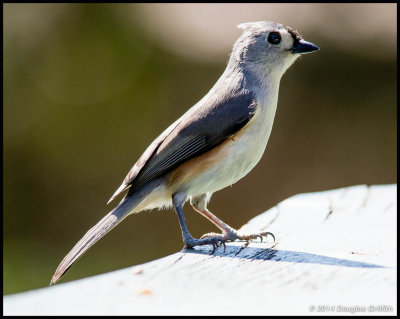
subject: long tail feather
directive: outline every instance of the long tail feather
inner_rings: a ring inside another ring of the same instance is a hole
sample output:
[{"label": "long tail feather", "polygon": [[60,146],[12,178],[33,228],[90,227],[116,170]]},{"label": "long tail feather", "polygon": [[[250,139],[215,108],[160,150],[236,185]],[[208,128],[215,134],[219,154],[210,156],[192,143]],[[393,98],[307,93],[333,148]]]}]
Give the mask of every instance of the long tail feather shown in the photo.
[{"label": "long tail feather", "polygon": [[77,260],[80,257],[94,244],[107,233],[127,216],[137,205],[141,196],[131,196],[126,198],[114,209],[109,213],[85,234],[85,235],[73,248],[65,257],[61,262],[51,280],[50,285],[56,283]]}]

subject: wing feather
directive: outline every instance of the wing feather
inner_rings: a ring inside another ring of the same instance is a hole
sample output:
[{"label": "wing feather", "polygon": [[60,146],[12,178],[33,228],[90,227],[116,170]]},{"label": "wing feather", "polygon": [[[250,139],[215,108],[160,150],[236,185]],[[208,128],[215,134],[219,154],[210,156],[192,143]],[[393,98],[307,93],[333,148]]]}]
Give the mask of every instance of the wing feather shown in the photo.
[{"label": "wing feather", "polygon": [[167,173],[177,166],[190,159],[206,152],[215,147],[234,134],[246,125],[255,114],[257,104],[253,95],[248,92],[242,92],[226,98],[208,99],[214,102],[206,104],[201,101],[188,111],[157,138],[148,148],[135,164],[120,187],[110,200],[110,201],[123,191],[130,187],[127,196],[134,191],[148,182]]}]

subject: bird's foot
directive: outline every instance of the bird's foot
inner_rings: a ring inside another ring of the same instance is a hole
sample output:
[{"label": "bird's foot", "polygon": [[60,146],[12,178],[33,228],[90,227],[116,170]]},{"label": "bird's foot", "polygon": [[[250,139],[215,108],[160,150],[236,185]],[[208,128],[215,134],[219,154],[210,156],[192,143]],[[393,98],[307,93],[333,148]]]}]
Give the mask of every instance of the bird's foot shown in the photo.
[{"label": "bird's foot", "polygon": [[216,235],[218,236],[210,236],[206,238],[196,239],[191,237],[184,240],[185,244],[184,248],[186,249],[190,249],[196,246],[208,245],[212,245],[213,249],[211,253],[212,254],[214,253],[217,247],[223,246],[224,248],[224,253],[226,249],[225,242],[217,233]]},{"label": "bird's foot", "polygon": [[221,234],[213,233],[213,232],[205,234],[200,238],[202,239],[215,238],[219,238],[224,241],[228,241],[243,240],[247,242],[243,245],[243,247],[247,247],[251,241],[251,240],[259,238],[261,242],[263,241],[263,237],[267,237],[268,235],[272,236],[274,244],[276,242],[275,237],[271,232],[263,232],[252,234],[247,234],[247,235],[239,233],[234,229],[228,229]]}]

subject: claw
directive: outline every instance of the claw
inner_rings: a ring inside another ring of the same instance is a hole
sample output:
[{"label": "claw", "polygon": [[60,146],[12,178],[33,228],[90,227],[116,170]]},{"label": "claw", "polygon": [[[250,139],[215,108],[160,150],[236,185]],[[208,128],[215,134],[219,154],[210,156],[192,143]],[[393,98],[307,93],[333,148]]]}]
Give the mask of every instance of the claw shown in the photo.
[{"label": "claw", "polygon": [[212,253],[213,255],[216,249],[215,245],[213,243],[212,245],[213,249],[210,254],[212,255]]},{"label": "claw", "polygon": [[250,238],[249,240],[248,240],[243,244],[241,248],[244,249],[245,248],[250,244],[251,240]]},{"label": "claw", "polygon": [[218,247],[224,246],[224,253],[226,250],[226,246],[224,240],[220,238],[211,237],[213,241],[212,243],[213,247],[212,253],[210,254],[213,254]]},{"label": "claw", "polygon": [[224,241],[222,239],[221,241],[221,245],[225,246],[224,247],[224,254],[226,250],[226,245]]},{"label": "claw", "polygon": [[266,237],[268,236],[266,235],[271,235],[273,239],[273,243],[277,242],[276,241],[274,234],[270,232],[263,232],[262,235]]}]

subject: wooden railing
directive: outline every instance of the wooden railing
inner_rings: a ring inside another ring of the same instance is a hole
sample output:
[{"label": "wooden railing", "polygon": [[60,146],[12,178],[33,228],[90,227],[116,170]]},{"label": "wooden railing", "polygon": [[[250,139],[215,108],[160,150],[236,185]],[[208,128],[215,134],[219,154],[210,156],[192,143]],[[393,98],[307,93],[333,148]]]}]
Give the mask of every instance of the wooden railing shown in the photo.
[{"label": "wooden railing", "polygon": [[276,236],[277,241],[271,248],[271,242],[252,242],[246,249],[241,242],[227,243],[226,252],[221,248],[211,255],[211,248],[206,246],[179,252],[161,259],[140,265],[80,280],[3,297],[3,310],[5,315],[231,315],[356,314],[397,315],[396,288],[396,254],[397,185],[381,185],[369,186],[361,185],[333,190],[296,195],[282,202],[248,222],[241,230],[245,232],[268,230]]}]

